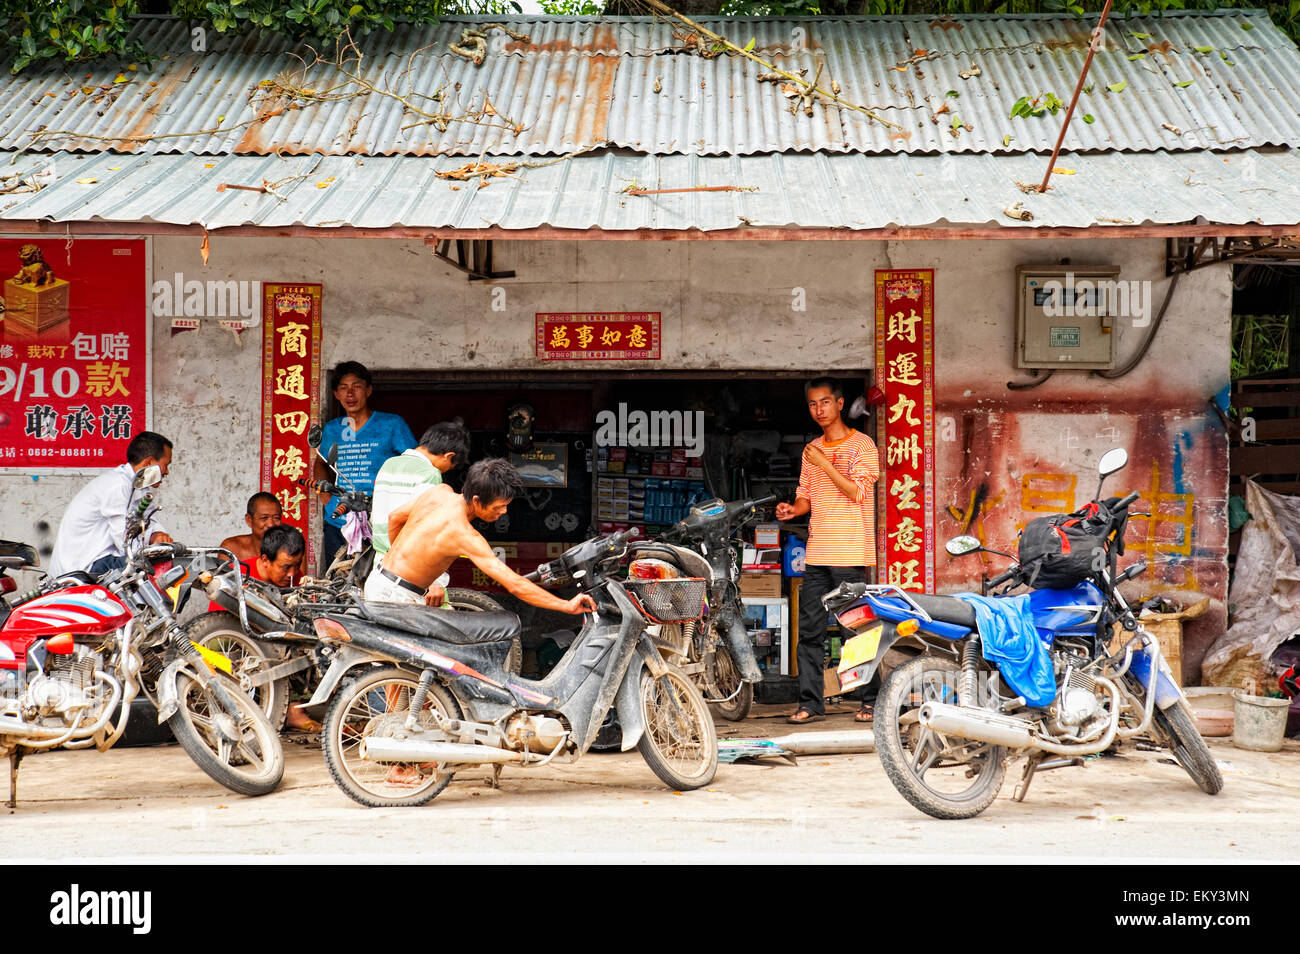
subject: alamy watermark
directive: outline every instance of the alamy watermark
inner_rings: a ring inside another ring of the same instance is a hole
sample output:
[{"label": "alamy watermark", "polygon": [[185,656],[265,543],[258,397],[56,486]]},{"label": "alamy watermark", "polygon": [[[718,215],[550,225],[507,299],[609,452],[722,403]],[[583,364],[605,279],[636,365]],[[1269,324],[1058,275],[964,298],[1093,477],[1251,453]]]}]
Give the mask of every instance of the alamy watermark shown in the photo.
[{"label": "alamy watermark", "polygon": [[185,279],[184,273],[175,273],[171,280],[163,279],[154,282],[151,291],[151,310],[154,317],[239,319],[244,327],[252,328],[260,325],[261,309],[261,282],[255,281]]},{"label": "alamy watermark", "polygon": [[1036,304],[1042,306],[1044,315],[1051,318],[1103,317],[1132,319],[1133,327],[1144,327],[1150,322],[1152,298],[1152,282],[1143,280],[1090,279],[1067,273],[1064,280],[1051,279],[1034,289]]},{"label": "alamy watermark", "polygon": [[51,924],[63,926],[97,926],[108,925],[129,926],[134,934],[141,935],[151,933],[152,892],[146,890],[98,891],[82,889],[79,884],[73,883],[69,890],[52,892],[50,899],[51,907],[49,918]]}]

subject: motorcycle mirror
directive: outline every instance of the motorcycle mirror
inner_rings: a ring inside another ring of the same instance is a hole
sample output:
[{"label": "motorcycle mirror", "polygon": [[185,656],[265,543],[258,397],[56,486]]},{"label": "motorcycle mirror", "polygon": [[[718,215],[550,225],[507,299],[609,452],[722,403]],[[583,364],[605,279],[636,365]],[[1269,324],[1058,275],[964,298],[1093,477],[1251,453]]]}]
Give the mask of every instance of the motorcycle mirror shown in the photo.
[{"label": "motorcycle mirror", "polygon": [[1098,466],[1099,475],[1104,478],[1118,471],[1126,466],[1128,460],[1127,453],[1123,448],[1114,448],[1103,455]]},{"label": "motorcycle mirror", "polygon": [[327,462],[330,468],[337,473],[336,463],[338,454],[338,448],[337,444],[333,444],[327,456]]},{"label": "motorcycle mirror", "polygon": [[153,487],[159,485],[162,479],[162,473],[159,465],[149,465],[142,468],[136,472],[133,482],[134,489],[138,490],[147,487]]},{"label": "motorcycle mirror", "polygon": [[310,447],[318,449],[322,440],[323,430],[321,424],[313,424],[309,430],[307,439]]},{"label": "motorcycle mirror", "polygon": [[950,539],[945,545],[945,551],[952,556],[959,556],[980,550],[982,546],[977,538],[971,535],[963,535]]}]

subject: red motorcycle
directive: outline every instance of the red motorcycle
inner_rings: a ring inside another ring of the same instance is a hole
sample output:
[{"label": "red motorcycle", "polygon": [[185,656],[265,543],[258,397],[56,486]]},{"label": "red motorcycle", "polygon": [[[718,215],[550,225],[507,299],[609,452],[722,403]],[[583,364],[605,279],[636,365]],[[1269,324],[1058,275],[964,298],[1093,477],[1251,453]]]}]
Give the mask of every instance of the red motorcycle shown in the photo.
[{"label": "red motorcycle", "polygon": [[[153,703],[181,746],[209,776],[239,794],[258,795],[273,791],[282,777],[284,762],[279,739],[263,713],[229,676],[230,658],[191,643],[175,619],[193,584],[210,582],[213,572],[195,569],[207,555],[172,543],[138,548],[120,570],[111,571],[98,582],[82,573],[47,581],[12,605],[0,595],[0,756],[10,760],[10,809],[15,807],[18,762],[29,752],[58,748],[111,748],[125,732],[133,699],[142,692]],[[0,594],[17,590],[6,570],[37,568],[39,559],[30,545],[0,541]]]}]

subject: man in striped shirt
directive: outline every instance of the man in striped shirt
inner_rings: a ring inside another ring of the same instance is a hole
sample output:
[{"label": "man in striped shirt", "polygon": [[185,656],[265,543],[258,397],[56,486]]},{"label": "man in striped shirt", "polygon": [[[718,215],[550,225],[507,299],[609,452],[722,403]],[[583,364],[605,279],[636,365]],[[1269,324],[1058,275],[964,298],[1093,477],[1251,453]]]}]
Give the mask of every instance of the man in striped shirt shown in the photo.
[{"label": "man in striped shirt", "polygon": [[[387,460],[376,474],[371,514],[372,544],[376,554],[376,566],[372,573],[378,573],[382,558],[390,549],[388,530],[390,512],[429,488],[442,482],[442,476],[466,460],[469,450],[469,435],[461,420],[436,423],[426,431],[417,446]],[[436,580],[428,595],[429,605],[441,605],[446,582],[445,576]]]},{"label": "man in striped shirt", "polygon": [[[810,414],[824,433],[805,447],[795,504],[777,504],[776,515],[782,522],[810,513],[805,572],[799,593],[798,648],[799,709],[787,720],[797,725],[825,718],[823,677],[827,613],[821,602],[823,596],[842,582],[867,580],[866,569],[875,565],[875,540],[874,485],[882,472],[877,447],[869,437],[847,426],[842,419],[843,395],[839,382],[826,376],[811,380],[804,388]],[[864,687],[858,721],[871,721],[871,708],[867,695],[873,692],[873,686]]]}]

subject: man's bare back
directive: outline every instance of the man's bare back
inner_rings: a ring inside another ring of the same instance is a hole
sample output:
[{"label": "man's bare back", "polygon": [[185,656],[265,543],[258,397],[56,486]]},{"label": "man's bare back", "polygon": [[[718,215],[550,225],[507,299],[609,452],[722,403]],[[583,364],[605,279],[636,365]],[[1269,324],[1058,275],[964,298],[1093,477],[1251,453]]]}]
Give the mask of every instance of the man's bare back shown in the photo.
[{"label": "man's bare back", "polygon": [[479,541],[490,557],[491,551],[483,537],[471,527],[468,517],[468,505],[463,496],[442,483],[428,489],[390,513],[389,521],[390,551],[382,558],[386,570],[422,587],[427,587],[461,555],[468,555],[475,541]]},{"label": "man's bare back", "polygon": [[427,588],[460,556],[466,556],[485,574],[499,583],[511,594],[535,606],[575,614],[595,611],[595,605],[590,596],[583,594],[564,601],[520,576],[495,556],[487,540],[470,525],[471,517],[493,522],[505,514],[510,499],[499,500],[483,506],[475,496],[472,503],[446,485],[439,483],[391,512],[389,516],[390,551],[382,558],[382,569],[422,588]]}]

